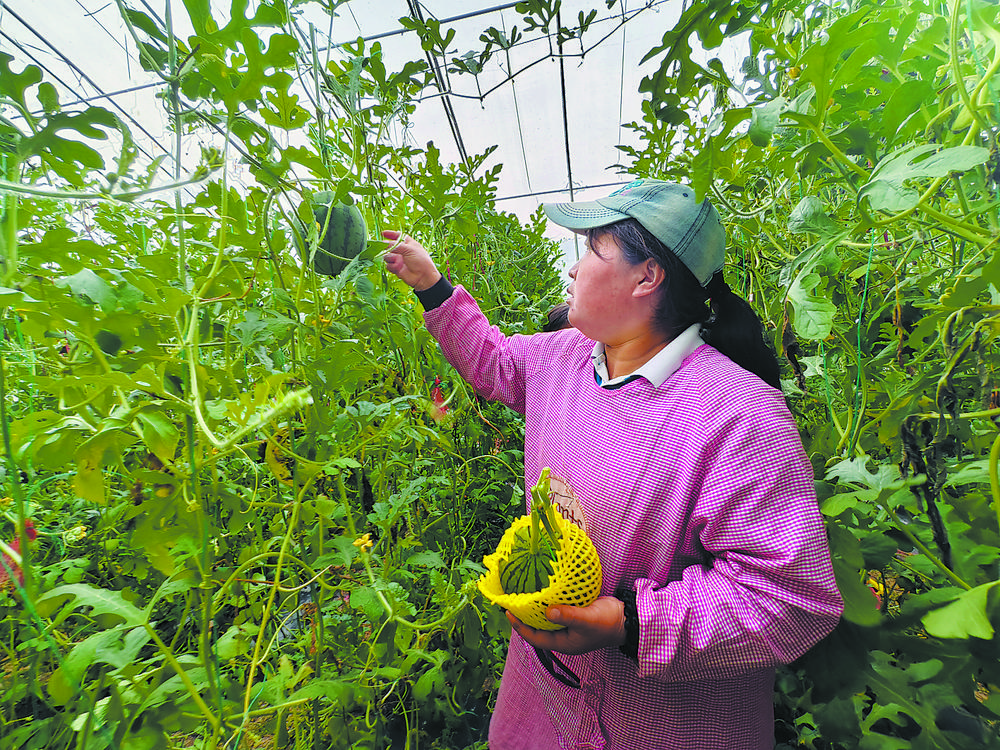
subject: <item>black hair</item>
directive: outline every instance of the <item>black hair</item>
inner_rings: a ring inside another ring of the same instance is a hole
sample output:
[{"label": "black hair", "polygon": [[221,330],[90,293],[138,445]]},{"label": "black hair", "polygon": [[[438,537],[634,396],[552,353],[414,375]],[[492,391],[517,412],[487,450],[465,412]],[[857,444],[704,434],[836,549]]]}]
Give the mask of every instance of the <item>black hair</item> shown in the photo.
[{"label": "black hair", "polygon": [[780,370],[775,354],[764,338],[763,325],[749,303],[731,290],[725,281],[722,271],[716,272],[706,287],[702,287],[694,275],[680,259],[636,220],[628,219],[608,226],[588,230],[586,236],[591,245],[597,237],[608,236],[615,240],[627,262],[636,265],[651,259],[664,269],[665,277],[659,302],[654,312],[654,325],[672,339],[695,322],[701,324],[702,338],[737,364],[780,391]]},{"label": "black hair", "polygon": [[568,320],[569,303],[563,302],[556,305],[549,310],[547,314],[547,319],[541,330],[545,332],[552,332],[572,327]]}]

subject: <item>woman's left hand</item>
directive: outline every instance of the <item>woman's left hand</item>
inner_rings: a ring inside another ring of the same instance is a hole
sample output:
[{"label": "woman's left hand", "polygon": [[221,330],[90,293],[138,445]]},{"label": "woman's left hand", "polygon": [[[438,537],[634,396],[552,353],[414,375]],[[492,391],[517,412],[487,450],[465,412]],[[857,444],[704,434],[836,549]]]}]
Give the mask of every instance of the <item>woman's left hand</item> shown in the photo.
[{"label": "woman's left hand", "polygon": [[565,629],[554,631],[535,629],[523,623],[508,611],[507,616],[514,630],[532,645],[542,649],[565,654],[581,654],[602,648],[620,646],[625,643],[624,606],[622,601],[612,596],[604,596],[585,607],[562,605],[550,607],[545,615],[553,624],[565,625]]}]

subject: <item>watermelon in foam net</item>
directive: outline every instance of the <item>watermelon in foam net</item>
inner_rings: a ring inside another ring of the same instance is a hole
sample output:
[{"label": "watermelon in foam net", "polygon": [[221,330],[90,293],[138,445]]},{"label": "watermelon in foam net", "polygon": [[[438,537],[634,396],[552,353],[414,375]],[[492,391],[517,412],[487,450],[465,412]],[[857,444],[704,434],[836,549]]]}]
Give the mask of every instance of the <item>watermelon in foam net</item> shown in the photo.
[{"label": "watermelon in foam net", "polygon": [[532,513],[515,520],[502,537],[495,552],[485,557],[483,563],[487,571],[477,582],[479,590],[490,601],[511,612],[526,624],[538,629],[551,630],[560,628],[545,617],[548,607],[558,604],[586,606],[599,596],[602,585],[602,571],[597,551],[584,530],[566,519],[552,507],[549,468],[542,471],[537,484],[532,490]]}]

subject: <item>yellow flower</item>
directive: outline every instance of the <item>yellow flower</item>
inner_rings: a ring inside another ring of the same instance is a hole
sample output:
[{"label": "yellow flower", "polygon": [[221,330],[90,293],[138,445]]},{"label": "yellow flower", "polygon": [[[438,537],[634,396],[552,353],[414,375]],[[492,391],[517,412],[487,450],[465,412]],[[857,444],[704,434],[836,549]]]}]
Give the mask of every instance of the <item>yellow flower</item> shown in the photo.
[{"label": "yellow flower", "polygon": [[79,525],[66,530],[63,532],[63,536],[66,543],[70,544],[81,541],[83,539],[87,536],[87,527],[83,525]]},{"label": "yellow flower", "polygon": [[353,541],[354,546],[364,551],[367,551],[371,549],[373,545],[370,534],[366,533]]}]

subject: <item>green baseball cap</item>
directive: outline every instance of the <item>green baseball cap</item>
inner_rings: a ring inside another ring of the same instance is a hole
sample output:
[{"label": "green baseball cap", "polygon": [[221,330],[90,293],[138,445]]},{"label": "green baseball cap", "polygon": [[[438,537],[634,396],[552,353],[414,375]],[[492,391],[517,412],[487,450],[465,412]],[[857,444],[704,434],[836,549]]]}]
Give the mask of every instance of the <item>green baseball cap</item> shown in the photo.
[{"label": "green baseball cap", "polygon": [[707,198],[700,202],[696,202],[694,189],[685,185],[650,179],[638,179],[604,198],[593,201],[569,203],[544,203],[543,209],[548,218],[555,223],[576,232],[602,227],[631,218],[636,220],[660,241],[690,269],[702,286],[707,285],[714,274],[724,266],[726,235],[717,211]]}]

